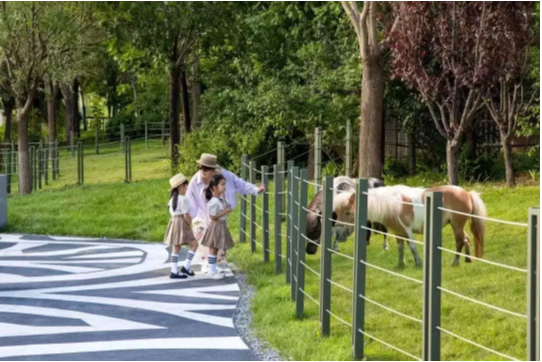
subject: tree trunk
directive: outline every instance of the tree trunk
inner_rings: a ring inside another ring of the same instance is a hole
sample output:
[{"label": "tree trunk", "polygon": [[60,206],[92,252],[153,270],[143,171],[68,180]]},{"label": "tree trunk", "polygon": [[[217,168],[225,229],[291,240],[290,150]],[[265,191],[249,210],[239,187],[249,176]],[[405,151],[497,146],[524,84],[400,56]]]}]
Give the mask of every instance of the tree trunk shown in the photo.
[{"label": "tree trunk", "polygon": [[173,67],[170,71],[170,79],[169,102],[169,113],[170,145],[170,155],[173,168],[176,168],[178,164],[178,145],[180,141],[179,117],[180,79],[180,71],[178,67]]},{"label": "tree trunk", "polygon": [[447,165],[448,181],[450,185],[459,185],[459,156],[460,142],[455,139],[447,141],[446,153],[447,159]]},{"label": "tree trunk", "polygon": [[186,133],[191,133],[191,124],[190,111],[189,98],[186,74],[186,70],[183,69],[180,74],[180,81],[182,100],[182,105],[184,125],[184,129]]},{"label": "tree trunk", "polygon": [[507,187],[515,187],[515,175],[513,166],[513,162],[511,142],[511,137],[507,137],[503,132],[499,132],[501,133],[501,144],[503,149],[505,166],[506,182]]},{"label": "tree trunk", "polygon": [[382,168],[382,157],[381,153],[382,131],[383,100],[384,90],[384,82],[382,74],[383,71],[380,56],[372,56],[363,60],[363,72],[361,102],[361,111],[359,135],[359,177],[374,177],[381,178]]},{"label": "tree trunk", "polygon": [[31,108],[32,99],[28,98],[24,106],[21,104],[17,104],[18,111],[18,156],[19,178],[19,192],[23,195],[32,193],[32,183],[30,171],[29,149],[28,132],[28,115]]},{"label": "tree trunk", "polygon": [[193,63],[192,70],[193,79],[192,82],[192,118],[193,124],[195,128],[201,128],[202,124],[201,123],[199,111],[200,106],[201,84],[199,80],[199,60]]},{"label": "tree trunk", "polygon": [[79,110],[79,82],[77,78],[75,78],[73,82],[73,121],[74,133],[78,139],[79,137],[80,139],[81,121],[81,116]]},{"label": "tree trunk", "polygon": [[5,127],[4,142],[9,143],[11,140],[11,136],[12,120],[14,105],[14,99],[12,98],[7,99],[9,100],[3,100],[4,113],[5,119]]},{"label": "tree trunk", "polygon": [[56,97],[57,89],[50,80],[47,84],[47,107],[48,129],[48,139],[49,143],[53,143],[56,138],[56,124],[55,120],[56,112]]},{"label": "tree trunk", "polygon": [[69,145],[70,144],[71,144],[72,139],[72,135],[74,132],[74,119],[73,94],[70,89],[70,94],[69,94],[64,98],[66,107],[66,139]]}]

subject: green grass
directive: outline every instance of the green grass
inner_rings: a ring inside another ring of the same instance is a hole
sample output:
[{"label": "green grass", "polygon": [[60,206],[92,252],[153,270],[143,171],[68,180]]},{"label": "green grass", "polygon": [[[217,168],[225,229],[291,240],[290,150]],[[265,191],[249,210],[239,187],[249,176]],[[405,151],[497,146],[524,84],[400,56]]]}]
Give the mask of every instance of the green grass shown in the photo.
[{"label": "green grass", "polygon": [[[114,163],[91,165],[90,156],[85,160],[86,185],[74,187],[76,176],[61,185],[53,185],[30,196],[11,196],[9,200],[9,224],[1,231],[57,235],[74,235],[134,239],[158,242],[162,240],[169,217],[166,208],[168,196],[167,166],[162,157],[164,148],[137,151],[133,153],[134,171],[141,170],[140,174],[131,185],[120,182],[124,177],[124,160],[120,159],[120,170],[115,169]],[[257,290],[252,306],[256,333],[266,340],[286,358],[296,360],[351,360],[351,330],[333,319],[330,338],[319,337],[318,308],[307,298],[304,318],[300,320],[295,317],[295,305],[289,300],[290,290],[283,275],[274,275],[274,261],[264,265],[259,246],[256,254],[251,254],[249,244],[239,244],[229,252],[229,260],[248,275],[248,280]],[[517,318],[443,294],[441,326],[484,345],[520,359],[526,359],[526,324],[524,319]],[[526,279],[524,274],[477,262],[467,265],[463,261],[459,267],[451,267],[453,256],[445,254],[443,258],[443,286],[450,289],[495,305],[521,313],[526,311]],[[422,286],[369,268],[367,274],[367,297],[414,317],[421,318],[422,306]],[[540,187],[522,187],[510,190],[497,185],[475,185],[466,186],[481,192],[490,217],[526,222],[528,207],[539,205]],[[366,310],[366,331],[415,355],[421,355],[421,325],[394,315],[367,303]],[[527,251],[525,228],[488,223],[484,253],[487,259],[525,268]],[[390,239],[390,251],[382,251],[382,237],[373,235],[368,251],[368,261],[380,266],[414,278],[422,279],[422,270],[414,267],[410,252],[406,253],[407,265],[405,269],[397,269],[397,247],[394,241]],[[447,336],[442,336],[442,360],[495,360],[499,357]],[[332,311],[347,321],[352,319],[351,304],[352,296],[346,291],[332,286]],[[353,266],[350,260],[333,257],[333,280],[348,287],[352,286]],[[406,357],[375,342],[367,341],[366,354],[368,360],[402,360]],[[319,282],[315,275],[306,272],[306,289],[313,297],[318,298]],[[230,218],[231,233],[237,241],[239,233],[239,214],[237,210]],[[444,229],[444,247],[455,248],[450,227]],[[312,268],[319,270],[319,255],[307,256],[307,262]],[[341,252],[353,256],[353,244],[351,240],[341,245]],[[111,167],[110,171],[104,173],[104,167]],[[262,233],[258,230],[258,242]],[[261,214],[257,221],[261,225]]]}]

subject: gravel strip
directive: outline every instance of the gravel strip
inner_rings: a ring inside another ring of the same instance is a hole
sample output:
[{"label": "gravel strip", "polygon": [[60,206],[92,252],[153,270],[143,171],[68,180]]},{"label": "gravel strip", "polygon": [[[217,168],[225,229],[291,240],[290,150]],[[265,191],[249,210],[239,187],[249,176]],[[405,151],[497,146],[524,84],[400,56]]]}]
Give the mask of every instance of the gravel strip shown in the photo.
[{"label": "gravel strip", "polygon": [[234,273],[240,288],[240,295],[236,311],[233,318],[235,327],[239,335],[255,355],[262,361],[283,361],[278,352],[270,347],[267,342],[257,338],[251,327],[252,323],[252,313],[250,309],[250,304],[254,294],[254,288],[246,282],[246,273],[239,273],[235,270],[234,266],[229,263]]}]

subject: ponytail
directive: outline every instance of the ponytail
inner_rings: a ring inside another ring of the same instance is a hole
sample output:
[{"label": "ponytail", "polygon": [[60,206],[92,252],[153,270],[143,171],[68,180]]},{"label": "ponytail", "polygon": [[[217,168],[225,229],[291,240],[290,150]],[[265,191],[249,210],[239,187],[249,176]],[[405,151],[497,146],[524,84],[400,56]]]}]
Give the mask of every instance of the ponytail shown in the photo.
[{"label": "ponytail", "polygon": [[170,198],[173,198],[172,203],[172,211],[174,211],[177,209],[178,199],[179,194],[177,188],[173,188],[175,189],[172,189],[170,194]]},{"label": "ponytail", "polygon": [[220,174],[214,174],[212,178],[207,189],[205,191],[205,196],[207,201],[211,200],[213,196],[213,189],[217,186],[219,185],[220,181],[225,180],[225,177]]}]

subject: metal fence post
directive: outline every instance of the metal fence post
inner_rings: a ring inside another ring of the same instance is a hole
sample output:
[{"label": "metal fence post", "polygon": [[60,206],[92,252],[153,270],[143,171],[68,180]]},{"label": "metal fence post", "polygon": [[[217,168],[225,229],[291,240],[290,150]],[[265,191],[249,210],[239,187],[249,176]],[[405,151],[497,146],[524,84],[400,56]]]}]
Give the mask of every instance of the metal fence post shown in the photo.
[{"label": "metal fence post", "polygon": [[58,148],[58,141],[59,140],[55,139],[55,180],[57,176],[58,178],[59,172],[60,160],[60,154]]},{"label": "metal fence post", "polygon": [[367,226],[368,208],[368,179],[358,179],[356,192],[355,229],[354,273],[353,290],[353,321],[352,334],[353,354],[354,358],[359,359],[363,358],[364,354],[364,336],[365,324],[365,306],[366,284],[366,265],[365,265],[367,254],[367,231],[363,228]]},{"label": "metal fence post", "polygon": [[[256,197],[252,195],[250,197],[250,242],[251,252],[254,253],[256,249],[256,210],[255,206],[256,202]],[[250,161],[250,167],[249,171],[250,179],[250,183],[254,184],[256,180],[256,161]]]},{"label": "metal fence post", "polygon": [[[314,160],[314,172],[315,184],[320,185],[321,184],[322,174],[322,135],[321,131],[318,126],[315,130],[315,137]],[[314,186],[314,193],[318,193],[320,186]]]},{"label": "metal fence post", "polygon": [[303,317],[304,303],[304,296],[303,291],[305,287],[305,266],[301,263],[305,263],[305,240],[301,235],[305,235],[307,214],[302,208],[307,205],[308,191],[308,170],[305,168],[301,170],[300,179],[300,185],[298,213],[299,214],[298,219],[299,230],[297,232],[297,269],[296,273],[297,277],[296,294],[296,314],[298,318]]},{"label": "metal fence post", "polygon": [[[246,214],[247,216],[246,207],[247,207],[246,200],[246,196],[242,194],[241,198],[240,211],[240,235],[239,239],[241,243],[246,242]],[[247,179],[247,169],[248,155],[244,154],[241,159],[241,178],[246,181]]]},{"label": "metal fence post", "polygon": [[35,179],[35,154],[35,148],[36,147],[32,146],[30,148],[30,168],[31,190],[34,191],[35,189],[36,184]]},{"label": "metal fence post", "polygon": [[345,175],[349,177],[351,177],[352,169],[352,127],[351,122],[348,118],[346,126],[346,154],[345,171]]},{"label": "metal fence post", "polygon": [[528,260],[527,297],[527,315],[528,319],[527,330],[527,361],[540,361],[540,228],[540,210],[537,206],[529,209],[528,218]]},{"label": "metal fence post", "polygon": [[99,128],[97,127],[95,127],[95,154],[99,154]]},{"label": "metal fence post", "polygon": [[37,150],[37,189],[41,189],[42,187],[43,167],[43,150],[40,145]]},{"label": "metal fence post", "polygon": [[268,166],[262,166],[261,170],[262,174],[262,183],[266,188],[263,194],[262,203],[262,229],[263,243],[262,241],[263,249],[263,259],[265,263],[269,262],[269,201],[269,196],[267,188],[268,186]]},{"label": "metal fence post", "polygon": [[296,301],[297,271],[299,259],[298,258],[297,246],[299,230],[298,224],[299,208],[299,167],[293,167],[292,174],[292,211],[291,234],[290,253],[292,262],[291,269],[292,278],[291,279],[291,300]]},{"label": "metal fence post", "polygon": [[147,150],[148,148],[148,124],[146,120],[144,124],[145,141],[145,146]]},{"label": "metal fence post", "polygon": [[441,286],[442,266],[442,253],[440,249],[442,242],[442,217],[440,208],[442,205],[442,192],[427,192],[425,202],[426,207],[425,246],[424,281],[423,338],[422,359],[426,361],[440,361],[440,330],[441,292],[439,288]]},{"label": "metal fence post", "polygon": [[291,274],[292,264],[291,251],[291,247],[292,235],[291,231],[292,219],[292,186],[293,184],[292,179],[294,163],[293,161],[288,161],[287,186],[287,192],[288,196],[287,203],[286,231],[287,234],[286,239],[286,281],[289,285],[292,281]]},{"label": "metal fence post", "polygon": [[[286,189],[285,184],[286,178],[284,175],[284,170],[287,170],[286,162],[285,147],[284,141],[279,143],[280,153],[280,157],[277,163],[280,164],[282,173],[281,173],[280,177],[281,183],[281,190],[283,191]],[[278,212],[285,214],[286,212],[286,194],[285,192],[281,198],[282,209]],[[283,220],[287,219],[285,215],[282,219]]]},{"label": "metal fence post", "polygon": [[275,204],[274,211],[274,237],[275,243],[274,247],[275,269],[276,274],[280,274],[282,270],[282,225],[282,221],[281,210],[283,209],[282,202],[282,194],[283,176],[282,178],[283,165],[276,163],[274,167],[273,177],[275,185],[274,192],[274,200]]},{"label": "metal fence post", "polygon": [[7,160],[7,183],[6,188],[7,194],[11,194],[11,179],[13,171],[12,171],[14,168],[12,164],[14,159],[13,154],[13,144],[12,142],[9,148],[8,147]]},{"label": "metal fence post", "polygon": [[131,182],[131,178],[132,174],[131,169],[131,150],[130,139],[129,137],[125,137],[124,142],[125,162],[125,182],[127,183]]},{"label": "metal fence post", "polygon": [[326,176],[324,179],[323,201],[321,245],[321,263],[320,292],[320,309],[319,307],[321,336],[330,336],[330,315],[327,311],[331,309],[331,284],[329,281],[331,278],[332,258],[329,250],[332,246],[332,222],[331,220],[333,212],[333,188],[334,180],[333,176]]},{"label": "metal fence post", "polygon": [[120,124],[120,135],[121,149],[124,153],[125,151],[125,128],[124,124]]},{"label": "metal fence post", "polygon": [[72,158],[75,157],[75,151],[74,136],[74,132],[72,131],[70,131],[70,140],[69,140],[71,151],[71,156]]},{"label": "metal fence post", "polygon": [[8,201],[7,194],[7,188],[9,175],[0,175],[0,228],[4,227],[7,223],[7,199]]},{"label": "metal fence post", "polygon": [[82,184],[81,175],[81,146],[80,148],[81,143],[79,142],[78,141],[77,148],[77,164],[78,180],[78,184],[80,185]]},{"label": "metal fence post", "polygon": [[50,147],[49,143],[47,143],[47,147],[44,148],[44,156],[43,160],[44,166],[44,179],[45,185],[48,185],[49,177],[48,178],[49,170],[49,159]]}]

